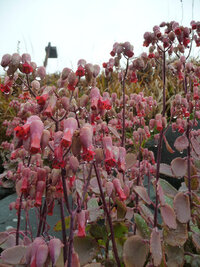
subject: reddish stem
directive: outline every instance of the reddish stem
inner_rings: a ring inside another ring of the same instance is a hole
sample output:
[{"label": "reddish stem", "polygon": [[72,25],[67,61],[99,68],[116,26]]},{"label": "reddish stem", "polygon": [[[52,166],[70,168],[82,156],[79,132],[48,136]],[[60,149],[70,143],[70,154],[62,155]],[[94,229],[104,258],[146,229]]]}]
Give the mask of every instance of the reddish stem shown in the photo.
[{"label": "reddish stem", "polygon": [[97,167],[96,163],[93,163],[93,164],[95,171],[97,179],[100,192],[101,197],[103,204],[105,213],[106,213],[110,230],[112,243],[114,256],[118,267],[122,266],[121,265],[120,260],[119,258],[117,249],[115,240],[113,227],[112,222],[112,220],[108,209],[107,206],[105,198],[102,187],[101,179],[99,173],[99,171]]}]

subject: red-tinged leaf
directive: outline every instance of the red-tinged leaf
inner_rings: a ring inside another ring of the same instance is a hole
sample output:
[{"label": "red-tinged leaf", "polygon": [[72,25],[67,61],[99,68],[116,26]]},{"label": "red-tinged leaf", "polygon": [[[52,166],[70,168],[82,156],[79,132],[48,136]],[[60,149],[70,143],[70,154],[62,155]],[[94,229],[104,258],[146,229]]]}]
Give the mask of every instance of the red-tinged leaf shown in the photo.
[{"label": "red-tinged leaf", "polygon": [[161,163],[160,166],[160,171],[159,169],[160,174],[162,174],[169,177],[174,177],[174,174],[172,172],[171,166],[167,164],[163,163]]},{"label": "red-tinged leaf", "polygon": [[174,160],[173,159],[171,163],[172,173],[176,176],[174,177],[180,178],[185,176],[187,171],[187,164],[185,160],[185,159],[178,157],[176,158]]},{"label": "red-tinged leaf", "polygon": [[200,145],[196,138],[194,137],[193,136],[190,140],[193,148],[197,155],[200,156]]},{"label": "red-tinged leaf", "polygon": [[130,237],[125,241],[123,249],[123,256],[124,262],[126,267],[143,267],[149,252],[149,246],[146,242],[145,244],[143,240],[140,236],[135,235]]},{"label": "red-tinged leaf", "polygon": [[143,201],[150,205],[151,203],[151,201],[147,193],[146,189],[142,186],[136,186],[135,185],[134,190],[140,197]]},{"label": "red-tinged leaf", "polygon": [[187,224],[185,224],[179,223],[177,220],[177,227],[174,231],[174,229],[164,228],[163,234],[164,240],[166,243],[172,246],[183,246],[186,241],[188,238]]},{"label": "red-tinged leaf", "polygon": [[182,192],[180,192],[175,196],[174,201],[174,208],[176,215],[178,221],[182,223],[186,223],[190,220],[191,216],[190,205],[189,201],[189,197]]},{"label": "red-tinged leaf", "polygon": [[154,266],[160,266],[160,264],[162,260],[162,247],[160,234],[157,228],[157,227],[153,229],[151,234],[150,243],[150,251],[152,255],[154,264]]},{"label": "red-tinged leaf", "polygon": [[165,136],[163,136],[163,139],[165,143],[167,151],[170,153],[174,153],[175,152],[171,147],[168,142]]},{"label": "red-tinged leaf", "polygon": [[175,141],[174,146],[179,152],[181,152],[189,146],[188,138],[186,136],[182,135],[182,136],[177,137]]},{"label": "red-tinged leaf", "polygon": [[160,208],[161,212],[161,214],[164,224],[168,226],[169,228],[176,229],[177,225],[176,220],[176,216],[174,210],[167,204],[166,204]]},{"label": "red-tinged leaf", "polygon": [[136,154],[131,153],[127,153],[126,156],[126,170],[128,170],[136,163],[137,159],[137,158]]},{"label": "red-tinged leaf", "polygon": [[116,138],[120,139],[120,135],[118,133],[116,129],[109,125],[108,124],[108,128],[111,132]]},{"label": "red-tinged leaf", "polygon": [[167,255],[167,266],[169,266],[178,267],[183,266],[184,260],[184,251],[182,247],[173,246],[167,245],[165,245],[165,251]]},{"label": "red-tinged leaf", "polygon": [[139,207],[142,214],[146,219],[148,222],[148,220],[153,221],[154,218],[152,213],[150,209],[148,207],[147,208],[145,204],[141,203],[139,203]]},{"label": "red-tinged leaf", "polygon": [[16,265],[19,264],[21,264],[26,252],[26,247],[21,245],[17,246],[15,246],[7,249],[5,250],[1,253],[1,257],[4,263]]},{"label": "red-tinged leaf", "polygon": [[1,232],[0,235],[0,245],[6,241],[9,235],[7,232]]},{"label": "red-tinged leaf", "polygon": [[177,188],[175,188],[165,180],[163,179],[159,179],[159,183],[161,186],[164,192],[164,194],[170,197],[175,197],[178,191],[175,189]]},{"label": "red-tinged leaf", "polygon": [[164,206],[165,204],[165,198],[163,190],[160,184],[158,182],[158,190],[157,188],[158,192],[157,190],[158,194],[158,195],[161,206]]},{"label": "red-tinged leaf", "polygon": [[194,233],[192,235],[192,239],[193,243],[195,246],[198,252],[200,253],[200,234]]}]

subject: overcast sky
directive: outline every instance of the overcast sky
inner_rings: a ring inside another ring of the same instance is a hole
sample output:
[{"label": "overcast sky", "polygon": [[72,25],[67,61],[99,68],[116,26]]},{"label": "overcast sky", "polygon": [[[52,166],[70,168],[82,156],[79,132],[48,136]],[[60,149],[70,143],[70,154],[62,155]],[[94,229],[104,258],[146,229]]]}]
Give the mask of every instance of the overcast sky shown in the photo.
[{"label": "overcast sky", "polygon": [[[32,61],[36,62],[38,66],[43,64],[45,53],[45,47],[50,41],[52,45],[57,47],[58,55],[58,59],[49,59],[47,70],[48,72],[61,71],[65,67],[71,67],[75,70],[77,62],[80,58],[84,58],[88,62],[95,64],[101,64],[110,58],[109,53],[112,49],[113,42],[119,42],[130,41],[134,46],[134,51],[136,56],[142,52],[147,50],[142,46],[143,40],[143,35],[145,31],[151,31],[153,26],[159,24],[163,21],[170,21],[174,20],[185,26],[189,26],[191,19],[200,20],[200,0],[96,0],[0,0],[0,8],[1,26],[0,37],[0,59],[4,53],[13,53],[19,50],[20,54],[25,53],[30,53],[32,57]],[[200,55],[199,51],[196,55]]]}]

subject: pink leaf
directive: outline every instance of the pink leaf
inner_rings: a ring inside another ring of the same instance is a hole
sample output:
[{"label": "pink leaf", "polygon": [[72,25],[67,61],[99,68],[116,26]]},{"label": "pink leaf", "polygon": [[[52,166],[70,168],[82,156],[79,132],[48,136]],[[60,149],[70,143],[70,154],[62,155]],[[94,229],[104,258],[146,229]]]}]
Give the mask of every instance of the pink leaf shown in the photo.
[{"label": "pink leaf", "polygon": [[126,169],[128,170],[129,169],[136,163],[137,159],[136,154],[131,153],[127,153],[126,156]]},{"label": "pink leaf", "polygon": [[10,264],[16,265],[21,263],[25,255],[26,251],[26,247],[21,245],[19,246],[15,246],[11,248],[9,248],[5,250],[1,253],[1,257],[4,262]]},{"label": "pink leaf", "polygon": [[191,216],[190,208],[189,197],[182,192],[180,192],[175,196],[174,201],[174,208],[178,221],[182,223],[186,223],[190,220]]},{"label": "pink leaf", "polygon": [[178,136],[180,137],[176,138],[174,145],[175,148],[180,152],[181,152],[188,147],[189,144],[188,139],[186,136],[182,135],[183,136]]},{"label": "pink leaf", "polygon": [[196,138],[192,137],[191,140],[192,146],[194,150],[199,157],[200,154],[200,145]]},{"label": "pink leaf", "polygon": [[174,177],[174,174],[172,173],[171,166],[167,164],[163,163],[161,163],[160,166],[160,172],[159,170],[160,174],[161,174],[165,175],[169,177]]},{"label": "pink leaf", "polygon": [[120,137],[116,129],[109,125],[108,124],[108,128],[111,132],[116,138],[120,139]]},{"label": "pink leaf", "polygon": [[151,204],[151,200],[148,195],[145,188],[142,186],[136,186],[135,185],[134,190],[140,197],[141,199],[142,197],[142,200],[146,202],[146,203],[150,205]]},{"label": "pink leaf", "polygon": [[161,214],[163,221],[169,228],[176,229],[177,225],[176,220],[176,216],[174,210],[167,204],[166,204],[160,208],[161,212]]},{"label": "pink leaf", "polygon": [[160,234],[157,228],[158,227],[154,228],[151,234],[150,243],[150,251],[152,255],[154,264],[154,266],[160,266],[162,258],[162,248]]},{"label": "pink leaf", "polygon": [[158,189],[157,187],[158,192],[158,196],[160,201],[160,203],[162,206],[165,205],[165,199],[163,190],[160,184],[158,182]]},{"label": "pink leaf", "polygon": [[174,175],[178,178],[184,177],[186,174],[187,168],[187,164],[185,160],[185,159],[178,157],[176,158],[173,160],[172,159],[171,165],[172,171]]}]

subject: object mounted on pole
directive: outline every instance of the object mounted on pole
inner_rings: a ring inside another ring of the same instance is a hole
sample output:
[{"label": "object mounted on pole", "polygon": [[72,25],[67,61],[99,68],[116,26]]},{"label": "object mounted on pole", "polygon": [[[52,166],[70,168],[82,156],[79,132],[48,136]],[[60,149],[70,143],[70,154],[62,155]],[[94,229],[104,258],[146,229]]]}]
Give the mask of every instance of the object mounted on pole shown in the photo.
[{"label": "object mounted on pole", "polygon": [[45,67],[47,66],[48,58],[55,58],[59,57],[57,55],[57,50],[55,46],[51,46],[51,43],[49,42],[47,47],[45,47],[46,54],[44,62],[44,67]]}]

